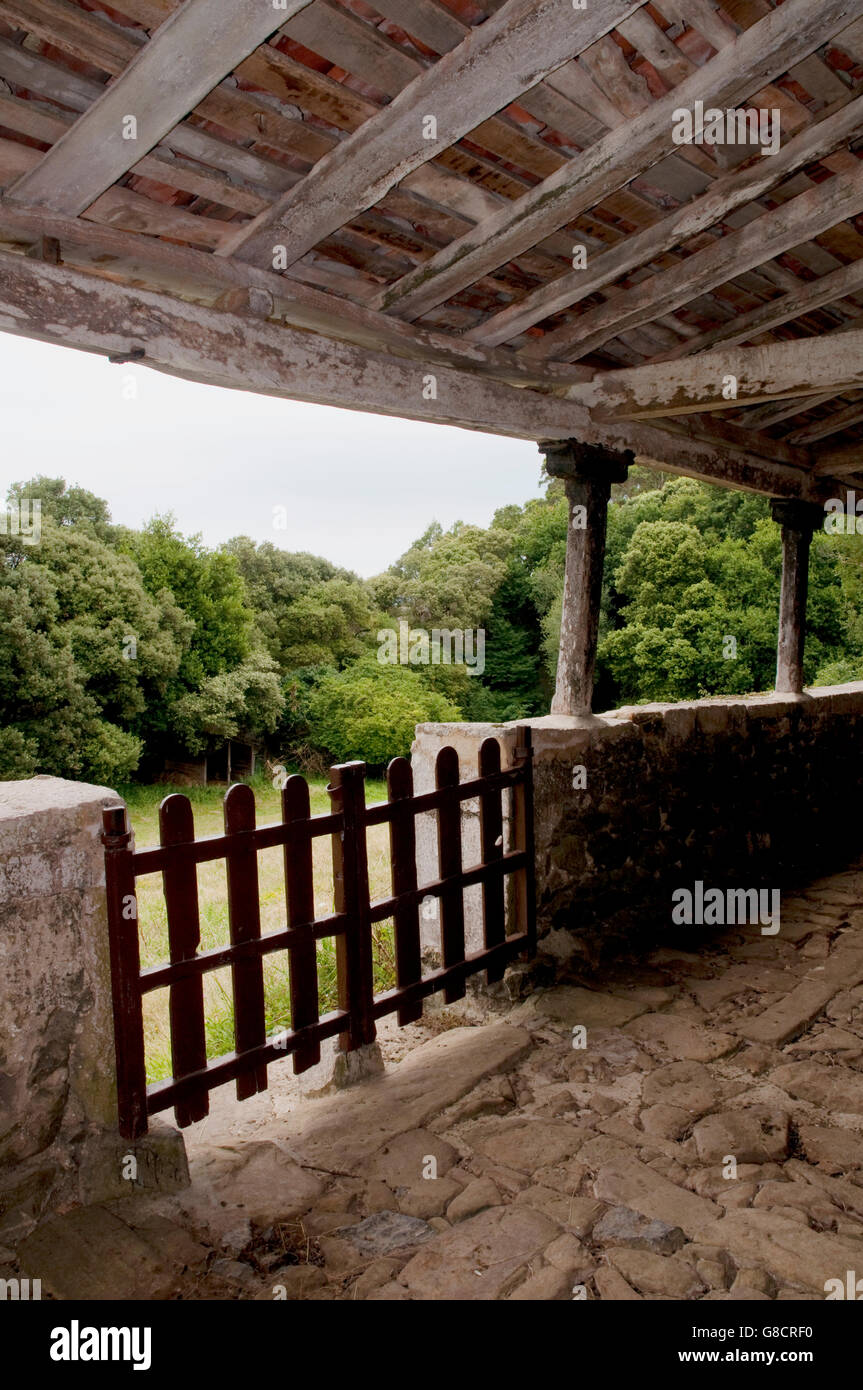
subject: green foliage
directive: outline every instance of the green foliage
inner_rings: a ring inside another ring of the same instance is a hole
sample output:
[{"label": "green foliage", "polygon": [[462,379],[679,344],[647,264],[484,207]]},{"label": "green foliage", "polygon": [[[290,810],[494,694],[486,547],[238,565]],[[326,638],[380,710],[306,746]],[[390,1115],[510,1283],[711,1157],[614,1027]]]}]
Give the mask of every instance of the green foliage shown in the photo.
[{"label": "green foliage", "polygon": [[408,756],[417,723],[454,721],[462,718],[459,708],[442,695],[431,690],[414,670],[398,665],[379,665],[374,658],[366,658],[343,671],[323,676],[309,702],[309,717],[319,742],[340,762],[361,759],[373,765],[383,765],[393,756]]},{"label": "green foliage", "polygon": [[110,540],[115,528],[111,526],[108,504],[87,490],[76,486],[68,487],[65,480],[39,475],[30,480],[12,484],[7,494],[7,501],[39,500],[41,507],[41,515],[50,519],[60,526],[75,526],[80,529],[84,529],[103,540]]},{"label": "green foliage", "polygon": [[379,607],[407,619],[416,627],[466,628],[481,627],[490,613],[493,596],[505,574],[511,539],[505,530],[494,525],[488,530],[458,522],[445,533],[435,522],[385,575],[371,582],[372,593]]},{"label": "green foliage", "polygon": [[255,615],[257,628],[274,660],[285,671],[335,662],[340,665],[361,655],[373,632],[380,625],[367,586],[356,575],[309,554],[280,551],[270,543],[256,544],[246,536],[230,540],[222,550],[235,559]]},{"label": "green foliage", "polygon": [[155,516],[140,532],[123,531],[119,546],[135,560],[148,592],[156,598],[169,593],[192,625],[190,638],[180,666],[180,679],[186,686],[197,686],[205,677],[217,675],[244,661],[250,652],[254,619],[235,557],[227,552],[209,551],[202,545],[199,535],[185,538],[177,531],[172,515]]},{"label": "green foliage", "polygon": [[198,690],[188,692],[176,703],[173,725],[188,752],[201,753],[214,741],[221,743],[238,737],[253,743],[276,728],[284,704],[277,665],[268,654],[257,650],[250,659],[234,669],[205,679]]},{"label": "green foliage", "polygon": [[[151,699],[156,699],[178,667],[181,651],[159,607],[148,597],[135,564],[99,539],[91,526],[62,525],[43,514],[40,544],[25,548],[23,557],[0,567],[0,719],[6,731],[6,777],[23,768],[102,782],[129,775],[137,766],[142,748],[135,728]],[[7,562],[12,551],[13,539],[2,538],[0,553]],[[129,636],[137,642],[137,659],[127,659]],[[20,762],[8,765],[12,747],[20,748]],[[7,731],[16,730],[23,744]]]},{"label": "green foliage", "polygon": [[[230,738],[250,741],[272,759],[313,769],[358,757],[378,767],[410,748],[416,723],[464,719],[491,723],[542,714],[549,708],[557,663],[568,513],[563,484],[549,479],[543,496],[497,510],[489,527],[432,524],[391,568],[368,582],[318,556],[289,553],[241,536],[214,550],[178,531],[171,516],[156,516],[139,532],[113,525],[104,501],[60,479],[41,477],[12,486],[9,500],[40,499],[43,531],[38,545],[0,535],[0,778],[45,772],[109,783],[154,771],[164,757],[215,750]],[[780,536],[764,498],[633,468],[627,483],[611,490],[597,668],[596,706],[767,690],[773,684],[781,563]],[[805,678],[823,684],[863,678],[863,537],[817,534],[812,545]],[[484,669],[453,664],[381,665],[378,633],[404,620],[410,629],[484,632]]]}]

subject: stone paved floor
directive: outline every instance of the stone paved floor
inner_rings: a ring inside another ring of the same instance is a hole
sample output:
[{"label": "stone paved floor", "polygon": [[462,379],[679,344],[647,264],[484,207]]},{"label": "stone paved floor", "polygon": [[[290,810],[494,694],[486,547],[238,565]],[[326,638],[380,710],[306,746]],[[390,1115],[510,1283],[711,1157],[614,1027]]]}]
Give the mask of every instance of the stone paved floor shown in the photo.
[{"label": "stone paved floor", "polygon": [[389,1035],[389,1049],[405,1054],[386,1074],[327,1099],[311,1101],[280,1087],[240,1107],[228,1104],[189,1135],[193,1187],[173,1198],[139,1198],[69,1214],[37,1229],[21,1251],[21,1265],[58,1297],[132,1296],[274,1299],[752,1300],[826,1298],[825,1283],[863,1269],[863,905],[863,868],[823,880],[785,903],[778,937],[741,927],[718,936],[697,929],[639,962],[603,969],[600,979],[559,984],[510,1009],[503,1020],[438,1032],[416,1028]]}]

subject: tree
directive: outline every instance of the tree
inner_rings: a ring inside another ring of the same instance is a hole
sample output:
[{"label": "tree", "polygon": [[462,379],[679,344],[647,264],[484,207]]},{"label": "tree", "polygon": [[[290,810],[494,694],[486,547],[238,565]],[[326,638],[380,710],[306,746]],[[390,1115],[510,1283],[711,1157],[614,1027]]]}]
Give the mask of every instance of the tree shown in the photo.
[{"label": "tree", "polygon": [[0,718],[5,727],[3,775],[28,775],[35,770],[101,782],[126,779],[138,766],[142,745],[137,729],[151,701],[159,697],[178,668],[182,651],[177,610],[166,611],[151,599],[132,560],[113,551],[88,525],[58,524],[50,515],[43,517],[40,544],[28,548],[16,564],[5,563],[15,548],[14,538],[0,538],[4,562],[0,571]]},{"label": "tree", "polygon": [[190,752],[199,752],[218,740],[241,735],[256,739],[275,728],[283,702],[275,663],[255,631],[255,618],[235,553],[208,550],[197,535],[185,539],[177,530],[172,515],[155,516],[141,532],[123,531],[118,544],[136,561],[146,587],[167,610],[172,604],[181,613],[188,630],[179,667],[162,700],[153,703],[142,726],[150,760],[155,763],[179,741]]},{"label": "tree", "polygon": [[249,661],[232,670],[207,678],[198,690],[187,692],[176,704],[173,727],[190,753],[202,753],[214,740],[220,743],[237,738],[255,744],[277,728],[284,704],[277,665],[267,653],[258,650]]},{"label": "tree", "polygon": [[442,695],[430,690],[416,671],[403,666],[378,664],[373,658],[366,658],[340,672],[334,672],[321,680],[309,703],[310,723],[318,743],[333,759],[340,762],[359,759],[380,767],[395,756],[409,754],[417,724],[425,722],[447,722],[461,719],[460,709]]},{"label": "tree", "polygon": [[388,610],[395,616],[407,618],[413,626],[429,629],[433,627],[467,629],[481,628],[490,612],[493,596],[504,576],[511,539],[504,529],[493,526],[487,530],[457,522],[445,533],[435,522],[384,576],[370,582],[373,596],[379,606]]},{"label": "tree", "polygon": [[85,489],[76,486],[68,487],[64,479],[39,475],[25,482],[13,483],[7,494],[7,501],[19,504],[25,500],[39,502],[42,516],[50,519],[60,526],[86,529],[104,541],[110,541],[114,531],[107,502]]}]

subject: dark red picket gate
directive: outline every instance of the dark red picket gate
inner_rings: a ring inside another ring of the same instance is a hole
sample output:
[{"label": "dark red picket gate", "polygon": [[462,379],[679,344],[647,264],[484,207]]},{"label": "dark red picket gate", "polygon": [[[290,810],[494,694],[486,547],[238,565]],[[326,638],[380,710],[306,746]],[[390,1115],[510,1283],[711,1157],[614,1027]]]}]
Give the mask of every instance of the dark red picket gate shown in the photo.
[{"label": "dark red picket gate", "polygon": [[[529,727],[520,727],[512,766],[502,771],[500,744],[491,738],[480,747],[478,776],[461,783],[458,754],[448,746],[437,755],[435,791],[414,795],[410,761],[396,758],[387,769],[388,801],[365,806],[365,763],[349,763],[331,768],[330,813],[311,816],[308,783],[300,776],[289,777],[282,793],[282,822],[256,828],[254,791],[241,783],[230,788],[224,799],[225,834],[195,840],[191,802],[181,794],[168,795],[160,807],[160,847],[134,850],[125,805],[105,809],[103,823],[112,974],[120,1133],[130,1139],[146,1133],[149,1115],[174,1107],[178,1125],[185,1127],[209,1113],[209,1091],[234,1079],[240,1100],[267,1088],[267,1064],[292,1054],[295,1073],[320,1061],[322,1040],[337,1035],[346,1052],[374,1041],[377,1020],[396,1011],[401,1026],[421,1018],[424,999],[442,990],[447,1003],[464,997],[467,978],[484,970],[490,983],[501,979],[507,962],[535,947],[532,751]],[[162,872],[171,962],[141,971],[136,888],[139,876]],[[226,862],[230,944],[200,953],[197,865],[217,860]],[[203,975],[226,966],[232,970],[235,1051],[207,1059]],[[168,988],[173,1077],[146,1086],[143,996]],[[261,935],[257,853],[283,846],[287,904],[286,929]],[[291,1028],[269,1038],[266,1033],[263,957],[282,950],[290,954]],[[389,824],[392,895],[384,900],[370,901],[366,830]],[[311,843],[320,836],[331,836],[335,912],[315,920]],[[373,975],[373,926],[390,918],[394,925],[396,987],[376,996]],[[421,885],[417,881],[416,816],[433,812],[437,826],[439,878]],[[326,937],[335,938],[339,1008],[320,1017],[316,945]],[[419,906],[428,896],[440,900],[440,967],[423,972]],[[482,885],[483,949],[465,954],[464,888]],[[462,802],[476,798],[479,802],[481,857],[476,865],[463,866]],[[508,845],[504,845],[504,792],[511,794]]]}]

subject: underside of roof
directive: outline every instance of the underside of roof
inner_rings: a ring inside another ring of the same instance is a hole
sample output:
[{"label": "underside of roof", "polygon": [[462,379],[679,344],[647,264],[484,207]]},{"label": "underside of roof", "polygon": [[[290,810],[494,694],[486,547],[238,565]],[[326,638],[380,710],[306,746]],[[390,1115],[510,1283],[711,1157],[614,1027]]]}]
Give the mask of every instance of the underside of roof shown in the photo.
[{"label": "underside of roof", "polygon": [[223,385],[542,440],[572,438],[634,452],[669,469],[774,495],[822,500],[863,484],[863,86],[863,0],[657,0],[280,0],[0,0],[0,328]]}]

